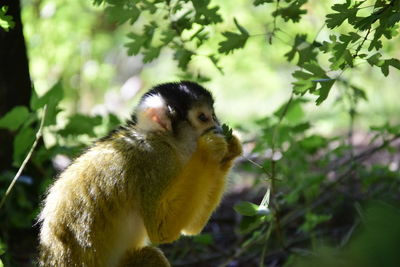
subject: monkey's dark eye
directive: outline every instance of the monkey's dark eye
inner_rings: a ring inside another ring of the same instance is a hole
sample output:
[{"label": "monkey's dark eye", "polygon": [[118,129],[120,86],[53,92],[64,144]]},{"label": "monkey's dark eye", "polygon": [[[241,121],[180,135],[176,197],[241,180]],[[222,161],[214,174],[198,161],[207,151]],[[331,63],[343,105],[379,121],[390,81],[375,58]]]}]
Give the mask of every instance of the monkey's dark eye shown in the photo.
[{"label": "monkey's dark eye", "polygon": [[198,114],[198,119],[202,122],[207,122],[209,120],[207,116],[203,113],[202,112],[199,116]]}]

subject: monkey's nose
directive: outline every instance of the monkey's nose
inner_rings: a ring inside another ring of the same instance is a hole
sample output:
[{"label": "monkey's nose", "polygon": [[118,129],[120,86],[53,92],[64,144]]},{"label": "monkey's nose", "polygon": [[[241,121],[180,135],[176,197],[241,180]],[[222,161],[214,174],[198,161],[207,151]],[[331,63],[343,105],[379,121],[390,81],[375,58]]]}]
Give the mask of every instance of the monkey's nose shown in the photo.
[{"label": "monkey's nose", "polygon": [[219,125],[218,125],[214,127],[215,132],[221,134],[223,134],[223,130],[221,126]]},{"label": "monkey's nose", "polygon": [[205,130],[203,134],[205,134],[211,131],[215,133],[216,134],[223,134],[223,131],[221,126],[217,125],[213,126]]}]

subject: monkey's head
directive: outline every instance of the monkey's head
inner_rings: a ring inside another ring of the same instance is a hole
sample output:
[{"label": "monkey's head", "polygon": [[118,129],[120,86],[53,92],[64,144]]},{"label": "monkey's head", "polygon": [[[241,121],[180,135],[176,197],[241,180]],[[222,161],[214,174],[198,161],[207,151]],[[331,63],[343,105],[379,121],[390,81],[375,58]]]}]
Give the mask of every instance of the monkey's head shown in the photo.
[{"label": "monkey's head", "polygon": [[210,130],[220,131],[220,126],[213,107],[214,101],[211,93],[201,86],[193,82],[184,81],[175,83],[167,83],[156,86],[149,90],[141,99],[135,113],[136,121],[136,127],[147,132],[152,132],[171,133],[175,135],[180,135],[184,131],[198,136]]}]

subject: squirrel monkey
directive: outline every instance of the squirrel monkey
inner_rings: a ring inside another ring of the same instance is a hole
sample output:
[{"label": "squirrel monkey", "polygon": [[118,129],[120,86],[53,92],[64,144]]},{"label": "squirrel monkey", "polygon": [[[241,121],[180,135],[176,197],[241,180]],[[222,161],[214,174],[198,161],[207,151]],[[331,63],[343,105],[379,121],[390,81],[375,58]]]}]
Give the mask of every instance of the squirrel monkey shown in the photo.
[{"label": "squirrel monkey", "polygon": [[130,121],[105,137],[99,140],[64,171],[50,189],[39,217],[41,224],[39,266],[86,266],[90,267],[113,266],[170,266],[162,252],[149,244],[169,243],[178,239],[181,234],[195,235],[200,232],[219,203],[224,190],[226,176],[235,158],[241,154],[241,145],[235,136],[224,136],[213,109],[213,98],[207,90],[194,82],[165,83],[153,88],[142,97]]}]

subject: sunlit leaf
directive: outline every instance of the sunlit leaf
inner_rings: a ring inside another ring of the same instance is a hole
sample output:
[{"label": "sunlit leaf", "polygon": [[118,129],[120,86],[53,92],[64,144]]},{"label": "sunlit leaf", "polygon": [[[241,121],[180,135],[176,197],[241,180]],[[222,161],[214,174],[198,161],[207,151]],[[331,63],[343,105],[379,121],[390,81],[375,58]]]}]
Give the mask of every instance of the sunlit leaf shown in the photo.
[{"label": "sunlit leaf", "polygon": [[6,14],[8,10],[8,6],[0,6],[0,28],[2,28],[6,31],[8,32],[10,29],[14,28],[15,24],[15,23],[12,16]]},{"label": "sunlit leaf", "polygon": [[0,118],[0,128],[6,128],[12,131],[14,131],[18,129],[27,119],[29,117],[29,113],[28,109],[24,106],[17,106]]},{"label": "sunlit leaf", "polygon": [[333,11],[337,11],[337,13],[332,13],[327,15],[326,18],[326,23],[327,27],[332,29],[339,26],[346,20],[348,20],[351,24],[355,22],[357,19],[356,15],[359,9],[358,7],[363,3],[360,1],[353,4],[351,0],[346,0],[346,2],[342,4],[335,4],[331,7]]},{"label": "sunlit leaf", "polygon": [[61,130],[58,133],[63,136],[78,135],[86,134],[90,136],[95,137],[96,135],[94,131],[95,126],[97,126],[101,124],[102,120],[100,116],[97,116],[93,117],[80,114],[75,114],[69,118],[69,121],[65,127]]},{"label": "sunlit leaf", "polygon": [[13,159],[13,165],[15,166],[19,166],[22,162],[32,145],[35,139],[36,134],[34,130],[32,128],[28,127],[24,127],[24,128],[20,130],[14,140],[13,146],[14,150]]},{"label": "sunlit leaf", "polygon": [[56,124],[56,119],[57,115],[61,110],[59,107],[59,103],[63,98],[64,94],[62,84],[62,80],[59,80],[52,88],[41,97],[38,97],[35,91],[36,90],[32,90],[32,95],[30,105],[33,110],[37,110],[44,107],[47,103],[46,119],[44,123],[45,126],[52,125]]},{"label": "sunlit leaf", "polygon": [[240,214],[244,216],[253,216],[257,215],[258,211],[258,205],[254,204],[250,202],[242,201],[239,202],[239,203],[234,206],[235,211]]}]

